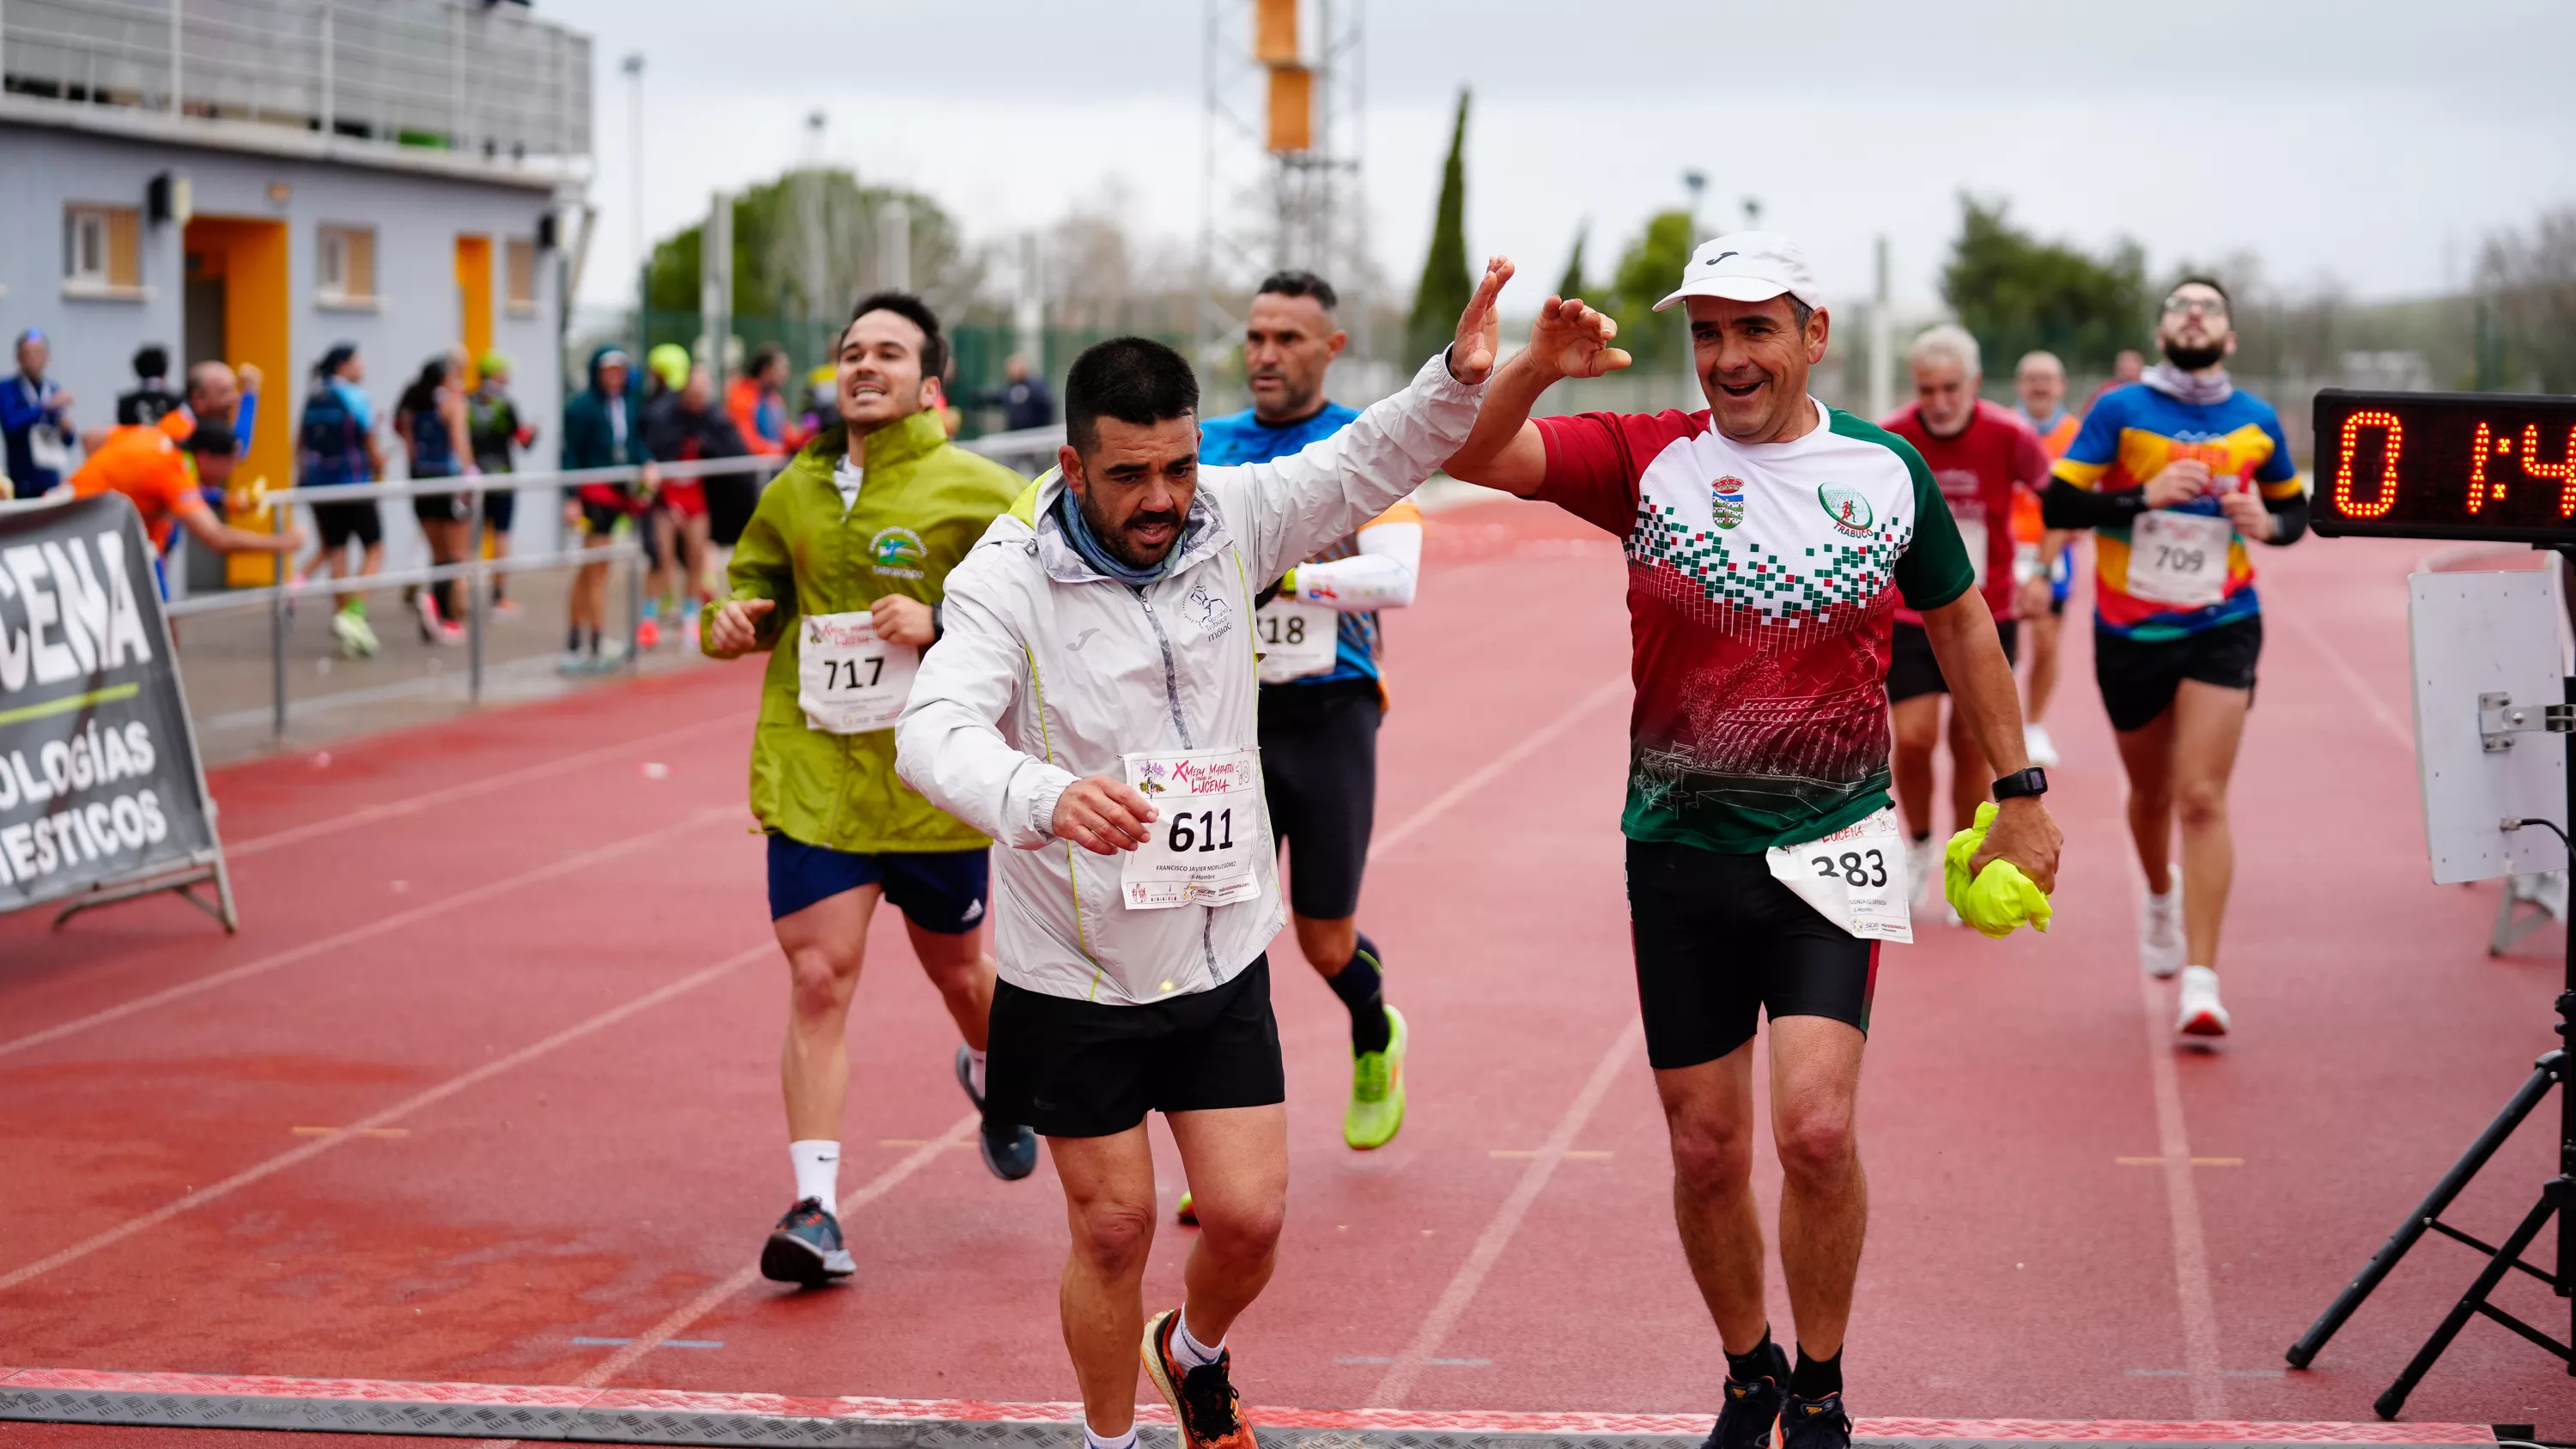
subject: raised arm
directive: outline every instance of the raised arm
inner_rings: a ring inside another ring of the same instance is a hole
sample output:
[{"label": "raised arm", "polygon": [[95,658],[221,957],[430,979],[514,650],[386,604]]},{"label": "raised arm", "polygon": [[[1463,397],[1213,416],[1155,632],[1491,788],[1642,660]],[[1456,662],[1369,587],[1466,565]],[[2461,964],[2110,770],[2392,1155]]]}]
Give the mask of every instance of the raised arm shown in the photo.
[{"label": "raised arm", "polygon": [[1261,464],[1204,469],[1201,479],[1247,538],[1250,564],[1263,578],[1273,578],[1379,514],[1420,485],[1469,434],[1486,381],[1492,373],[1500,337],[1495,301],[1514,270],[1507,258],[1494,257],[1460,319],[1451,347],[1425,364],[1407,388],[1371,406],[1348,426],[1292,455]]},{"label": "raised arm", "polygon": [[1617,330],[1616,322],[1576,299],[1549,297],[1533,325],[1530,344],[1505,364],[1495,377],[1469,437],[1444,466],[1450,476],[1526,497],[1535,492],[1545,479],[1546,447],[1529,414],[1542,393],[1560,379],[1596,377],[1629,366],[1630,354],[1609,345]]}]

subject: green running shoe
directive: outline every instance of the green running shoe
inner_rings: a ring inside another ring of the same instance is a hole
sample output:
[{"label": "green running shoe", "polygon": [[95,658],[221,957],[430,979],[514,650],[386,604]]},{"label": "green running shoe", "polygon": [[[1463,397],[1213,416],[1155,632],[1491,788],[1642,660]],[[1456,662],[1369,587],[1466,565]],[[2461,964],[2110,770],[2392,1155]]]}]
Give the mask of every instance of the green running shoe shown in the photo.
[{"label": "green running shoe", "polygon": [[1406,1103],[1404,1066],[1410,1035],[1404,1016],[1390,1005],[1385,1008],[1390,1028],[1390,1040],[1383,1052],[1355,1053],[1352,1094],[1345,1113],[1344,1139],[1355,1150],[1371,1150],[1387,1144],[1403,1125]]}]

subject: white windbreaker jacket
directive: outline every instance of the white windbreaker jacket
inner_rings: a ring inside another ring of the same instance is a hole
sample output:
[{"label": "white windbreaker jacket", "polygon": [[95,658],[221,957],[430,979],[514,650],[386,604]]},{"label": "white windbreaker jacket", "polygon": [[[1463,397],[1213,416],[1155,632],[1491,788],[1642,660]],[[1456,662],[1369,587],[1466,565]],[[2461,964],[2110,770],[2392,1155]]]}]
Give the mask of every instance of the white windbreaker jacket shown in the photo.
[{"label": "white windbreaker jacket", "polygon": [[1284,924],[1275,845],[1265,811],[1255,852],[1259,894],[1229,905],[1128,910],[1119,887],[1123,856],[1099,856],[1050,834],[1058,796],[1079,777],[1122,774],[1124,753],[1258,746],[1254,596],[1271,581],[1407,495],[1468,437],[1482,392],[1449,376],[1444,355],[1427,363],[1407,389],[1374,405],[1337,434],[1267,464],[1201,468],[1191,512],[1198,524],[1169,573],[1140,593],[1091,569],[1063,537],[1054,510],[1065,483],[1051,471],[995,522],[945,583],[942,640],[926,651],[896,732],[898,774],[932,802],[993,839],[999,974],[1026,991],[1118,1004],[1145,1003],[1220,986],[1254,961]]}]

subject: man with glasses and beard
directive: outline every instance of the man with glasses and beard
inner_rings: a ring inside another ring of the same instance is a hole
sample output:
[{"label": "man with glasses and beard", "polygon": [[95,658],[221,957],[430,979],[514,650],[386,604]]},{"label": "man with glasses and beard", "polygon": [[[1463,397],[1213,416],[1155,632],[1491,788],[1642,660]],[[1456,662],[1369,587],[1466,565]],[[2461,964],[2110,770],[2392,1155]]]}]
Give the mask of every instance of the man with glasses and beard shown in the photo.
[{"label": "man with glasses and beard", "polygon": [[[2166,358],[2135,383],[2103,395],[2054,469],[2043,512],[2050,529],[2092,528],[2096,534],[2095,672],[2129,781],[2128,820],[2147,882],[2140,923],[2141,965],[2159,980],[2181,975],[2176,1031],[2194,1037],[2224,1036],[2231,1023],[2218,991],[2217,946],[2234,864],[2226,794],[2254,689],[2263,632],[2246,539],[2283,547],[2307,529],[2307,503],[2277,416],[2271,405],[2233,387],[2225,363],[2236,347],[2227,293],[2215,280],[2193,276],[2177,283],[2163,305],[2156,338]],[[2182,878],[2176,879],[2171,845],[2179,818]]]}]

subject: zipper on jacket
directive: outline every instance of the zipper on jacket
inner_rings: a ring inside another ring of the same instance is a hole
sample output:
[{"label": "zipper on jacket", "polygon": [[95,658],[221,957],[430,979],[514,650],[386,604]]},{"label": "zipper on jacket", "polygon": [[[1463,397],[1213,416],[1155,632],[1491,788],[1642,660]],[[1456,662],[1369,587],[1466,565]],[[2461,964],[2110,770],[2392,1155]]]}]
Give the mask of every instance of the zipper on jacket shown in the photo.
[{"label": "zipper on jacket", "polygon": [[1175,655],[1168,637],[1159,621],[1159,615],[1150,601],[1140,590],[1137,595],[1156,636],[1161,653],[1170,714],[1183,747],[1195,749],[1196,745],[1185,717],[1178,692]]}]

